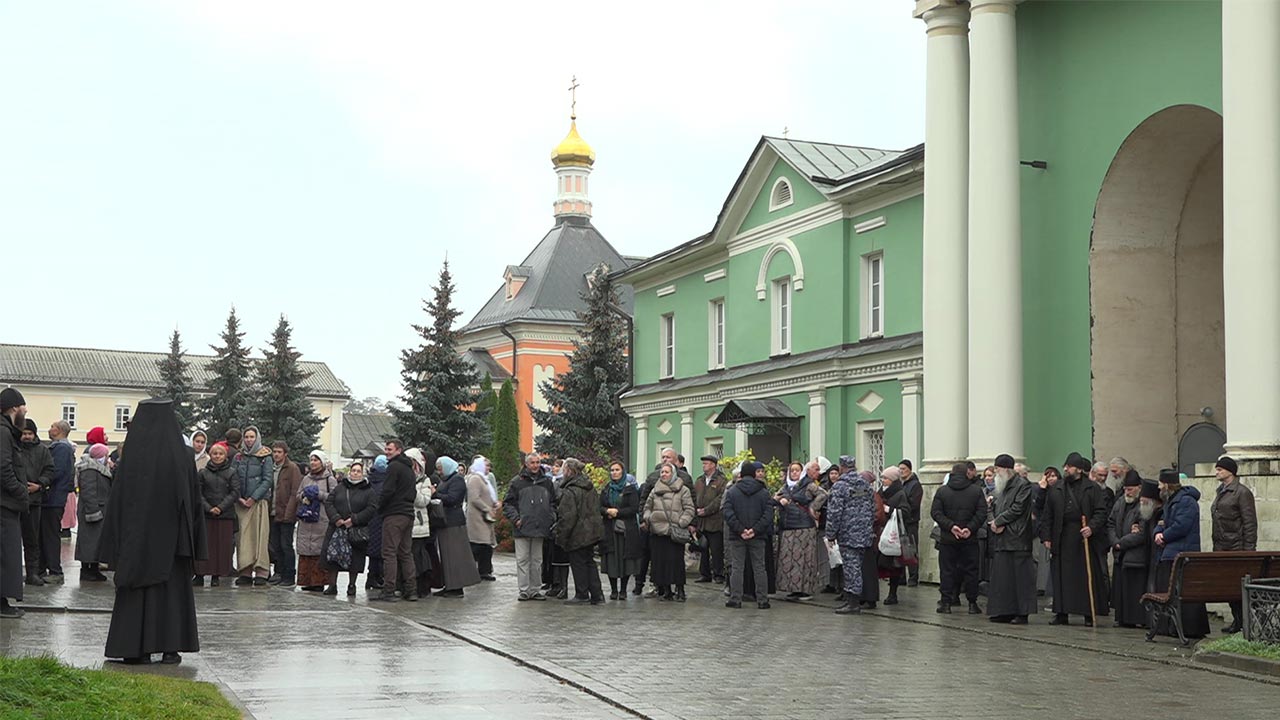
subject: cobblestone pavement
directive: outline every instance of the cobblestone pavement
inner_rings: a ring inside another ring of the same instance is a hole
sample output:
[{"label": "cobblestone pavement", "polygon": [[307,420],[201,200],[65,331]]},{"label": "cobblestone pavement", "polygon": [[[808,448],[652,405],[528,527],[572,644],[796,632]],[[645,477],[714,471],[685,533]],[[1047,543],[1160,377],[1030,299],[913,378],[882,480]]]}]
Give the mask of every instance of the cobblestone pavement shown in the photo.
[{"label": "cobblestone pavement", "polygon": [[[1145,644],[1140,631],[1049,627],[1044,614],[1024,628],[995,628],[982,617],[934,615],[935,587],[903,589],[903,604],[854,617],[833,616],[828,595],[810,603],[774,602],[771,611],[726,609],[717,587],[691,584],[684,605],[634,597],[600,607],[516,602],[512,561],[499,557],[499,581],[468,589],[465,600],[430,598],[419,602],[369,606],[363,588],[353,600],[278,590],[223,587],[197,590],[203,648],[177,668],[152,666],[147,669],[217,682],[257,717],[433,717],[875,718],[1097,718],[1120,709],[1170,718],[1191,718],[1224,711],[1229,718],[1272,718],[1280,704],[1280,686],[1195,665],[1173,640]],[[0,653],[17,654],[49,650],[80,666],[99,664],[109,616],[102,613],[32,613],[22,620],[0,622]],[[66,585],[29,589],[27,603],[102,610],[110,607],[111,586],[82,588],[72,579]]]}]

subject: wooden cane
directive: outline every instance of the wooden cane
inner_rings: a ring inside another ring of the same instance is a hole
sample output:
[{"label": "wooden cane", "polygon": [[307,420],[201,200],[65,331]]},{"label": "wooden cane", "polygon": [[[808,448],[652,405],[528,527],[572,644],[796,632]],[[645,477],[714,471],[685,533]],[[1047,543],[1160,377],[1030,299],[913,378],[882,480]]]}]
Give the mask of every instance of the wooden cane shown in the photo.
[{"label": "wooden cane", "polygon": [[[1098,619],[1096,609],[1090,547],[1089,542],[1089,537],[1083,537],[1087,576],[1090,610],[1092,622],[1092,627],[1096,630],[1098,623]],[[1081,525],[1082,529],[1087,527],[1087,523],[1086,518],[1081,517]]]}]

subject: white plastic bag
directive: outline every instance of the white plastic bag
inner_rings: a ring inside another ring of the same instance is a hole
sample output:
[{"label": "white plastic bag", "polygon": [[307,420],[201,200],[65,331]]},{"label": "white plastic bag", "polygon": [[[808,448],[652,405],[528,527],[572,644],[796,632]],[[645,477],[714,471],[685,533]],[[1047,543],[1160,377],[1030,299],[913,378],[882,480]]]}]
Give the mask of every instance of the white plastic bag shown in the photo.
[{"label": "white plastic bag", "polygon": [[893,557],[899,557],[902,553],[902,548],[898,517],[898,510],[894,509],[891,513],[886,523],[878,544],[879,551],[883,555]]},{"label": "white plastic bag", "polygon": [[840,567],[843,563],[838,544],[835,540],[824,538],[828,556],[828,564],[830,568]]}]

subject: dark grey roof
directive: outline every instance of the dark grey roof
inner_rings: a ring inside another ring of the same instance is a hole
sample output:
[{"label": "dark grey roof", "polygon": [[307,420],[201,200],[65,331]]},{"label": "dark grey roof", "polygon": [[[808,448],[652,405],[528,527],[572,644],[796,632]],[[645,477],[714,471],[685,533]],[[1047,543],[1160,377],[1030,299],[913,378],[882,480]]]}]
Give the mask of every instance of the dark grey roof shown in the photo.
[{"label": "dark grey roof", "polygon": [[506,274],[513,277],[526,278],[531,274],[532,270],[529,266],[523,265],[508,265],[506,269]]},{"label": "dark grey roof", "polygon": [[713,422],[720,424],[728,424],[754,420],[771,419],[794,419],[799,417],[784,401],[774,398],[766,399],[746,399],[729,401]]},{"label": "dark grey roof", "polygon": [[[4,344],[0,344],[0,383],[20,386],[24,383],[106,387],[154,390],[163,385],[156,361],[167,357],[164,353]],[[349,399],[350,391],[323,362],[299,361],[300,367],[311,375],[306,382],[310,396]],[[188,354],[189,372],[194,389],[199,392],[205,391],[212,376],[209,366],[213,356]]]},{"label": "dark grey roof", "polygon": [[875,353],[902,350],[922,345],[922,333],[917,332],[886,338],[880,338],[825,348],[746,364],[711,373],[637,386],[625,394],[624,398],[638,397],[676,390],[684,390],[747,377],[770,371],[791,368],[809,363],[858,357]]},{"label": "dark grey roof", "polygon": [[[514,298],[507,300],[505,287],[500,287],[489,300],[460,331],[464,332],[520,320],[559,323],[577,323],[586,306],[580,295],[586,291],[586,274],[602,262],[613,272],[628,267],[628,261],[616,251],[586,218],[567,217],[562,219],[550,230],[520,265],[530,268],[529,277]],[[618,287],[621,306],[629,312],[632,306],[632,290],[627,286]]]},{"label": "dark grey roof", "polygon": [[386,439],[396,436],[392,426],[392,418],[387,415],[343,413],[342,457],[356,457],[356,453],[366,449],[373,443],[383,443]]},{"label": "dark grey roof", "polygon": [[472,347],[462,354],[462,357],[475,366],[482,377],[485,372],[489,373],[492,380],[499,383],[511,378],[511,374],[503,366],[499,364],[485,348]]}]

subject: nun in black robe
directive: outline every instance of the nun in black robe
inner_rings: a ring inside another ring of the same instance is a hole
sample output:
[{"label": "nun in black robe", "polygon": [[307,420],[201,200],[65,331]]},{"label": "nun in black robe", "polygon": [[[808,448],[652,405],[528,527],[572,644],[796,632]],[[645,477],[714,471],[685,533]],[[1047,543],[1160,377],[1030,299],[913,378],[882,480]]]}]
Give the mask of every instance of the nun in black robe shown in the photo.
[{"label": "nun in black robe", "polygon": [[194,561],[206,559],[206,539],[192,449],[186,447],[170,400],[150,399],[140,403],[131,423],[115,475],[104,523],[100,558],[115,571],[116,594],[104,656],[131,664],[149,663],[152,653],[163,653],[162,663],[180,663],[180,652],[199,652],[199,642],[192,582]]}]

